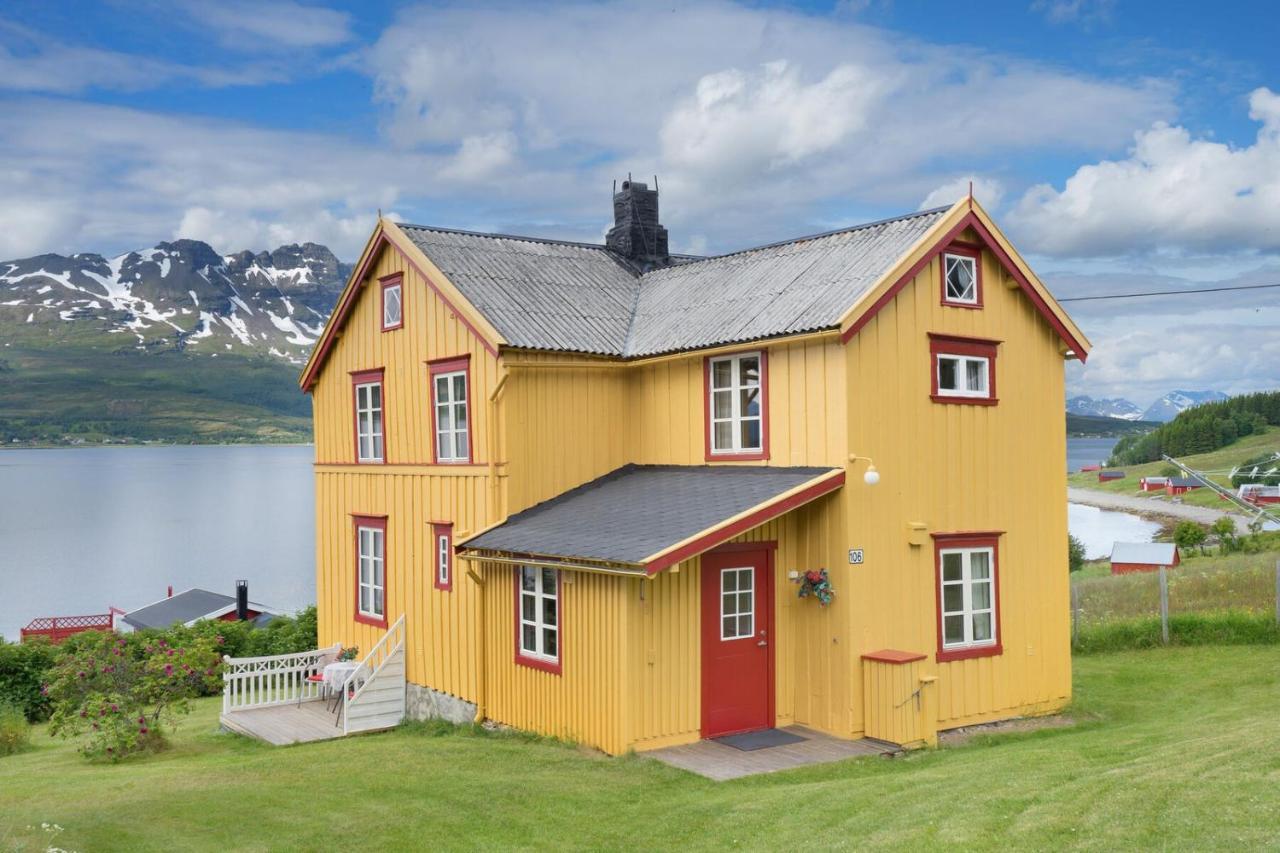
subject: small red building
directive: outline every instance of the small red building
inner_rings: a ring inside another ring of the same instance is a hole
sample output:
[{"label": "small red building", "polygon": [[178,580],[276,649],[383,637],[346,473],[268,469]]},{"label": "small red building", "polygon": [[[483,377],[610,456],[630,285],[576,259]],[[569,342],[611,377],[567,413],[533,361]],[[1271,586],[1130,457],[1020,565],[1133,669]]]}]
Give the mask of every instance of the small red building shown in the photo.
[{"label": "small red building", "polygon": [[1191,478],[1173,477],[1168,480],[1165,489],[1167,495],[1172,496],[1181,495],[1188,491],[1202,487],[1202,482]]},{"label": "small red building", "polygon": [[1166,489],[1169,479],[1168,477],[1144,477],[1140,479],[1140,489],[1145,492],[1162,491]]},{"label": "small red building", "polygon": [[1162,567],[1171,568],[1180,564],[1180,556],[1175,545],[1171,543],[1137,543],[1115,542],[1111,556],[1111,571],[1112,575],[1136,572],[1155,571]]},{"label": "small red building", "polygon": [[1082,472],[1090,472],[1097,471],[1101,470],[1102,466],[1094,464],[1082,466],[1080,470]]},{"label": "small red building", "polygon": [[1098,480],[1101,482],[1112,481],[1122,479],[1125,477],[1125,472],[1121,471],[1112,470],[1110,471],[1099,471],[1098,476]]},{"label": "small red building", "polygon": [[1280,503],[1280,486],[1274,486],[1254,483],[1240,485],[1238,495],[1241,499],[1256,505]]}]

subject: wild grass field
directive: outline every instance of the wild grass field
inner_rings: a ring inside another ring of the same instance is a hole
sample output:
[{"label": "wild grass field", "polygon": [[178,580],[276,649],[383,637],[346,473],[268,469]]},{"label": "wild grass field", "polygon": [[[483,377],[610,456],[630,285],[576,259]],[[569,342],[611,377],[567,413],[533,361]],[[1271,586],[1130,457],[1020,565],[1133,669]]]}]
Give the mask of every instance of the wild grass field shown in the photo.
[{"label": "wild grass field", "polygon": [[1075,661],[1075,726],[980,738],[963,746],[912,753],[895,759],[865,758],[718,784],[638,756],[613,759],[557,742],[415,723],[387,733],[277,749],[217,731],[218,699],[202,700],[175,737],[172,751],[115,765],[88,764],[68,744],[37,733],[33,750],[0,760],[0,850],[43,850],[51,836],[62,849],[95,851],[409,849],[699,850],[746,849],[1192,850],[1266,847],[1280,836],[1275,784],[1280,775],[1280,720],[1280,647],[1204,647],[1088,656]]},{"label": "wild grass field", "polygon": [[[1223,471],[1266,452],[1280,451],[1280,427],[1269,427],[1265,432],[1245,437],[1226,447],[1207,453],[1184,457],[1181,461],[1194,469],[1204,471]],[[1160,476],[1169,463],[1154,462],[1140,465],[1119,467],[1127,475],[1122,479],[1105,482],[1098,481],[1096,472],[1076,472],[1068,476],[1069,485],[1098,491],[1139,496],[1149,498],[1152,503],[1152,512],[1159,512],[1160,505],[1171,500],[1162,493],[1144,493],[1139,491],[1140,479],[1146,476]],[[1231,505],[1207,488],[1200,488],[1179,496],[1185,504],[1210,507],[1217,509],[1232,509]],[[1215,474],[1211,479],[1231,489],[1229,477]]]}]

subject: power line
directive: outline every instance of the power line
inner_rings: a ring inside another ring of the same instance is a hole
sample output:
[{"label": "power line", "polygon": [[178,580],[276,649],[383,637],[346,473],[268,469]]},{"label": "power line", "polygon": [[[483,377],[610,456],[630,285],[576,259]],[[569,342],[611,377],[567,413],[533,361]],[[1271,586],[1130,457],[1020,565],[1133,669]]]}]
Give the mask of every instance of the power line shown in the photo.
[{"label": "power line", "polygon": [[1060,298],[1057,302],[1070,302],[1133,298],[1159,296],[1174,296],[1234,291],[1243,291],[1274,288],[1280,288],[1280,282],[1271,284],[1232,286],[1209,288],[1145,292]]}]

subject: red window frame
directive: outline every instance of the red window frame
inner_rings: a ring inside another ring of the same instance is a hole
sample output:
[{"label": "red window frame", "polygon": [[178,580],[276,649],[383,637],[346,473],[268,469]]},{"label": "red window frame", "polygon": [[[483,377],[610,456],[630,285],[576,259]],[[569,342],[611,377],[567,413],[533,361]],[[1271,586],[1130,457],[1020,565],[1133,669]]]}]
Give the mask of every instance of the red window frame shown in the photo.
[{"label": "red window frame", "polygon": [[[940,252],[940,304],[944,306],[971,309],[982,309],[983,303],[982,246],[969,243],[954,242]],[[974,268],[975,272],[975,302],[966,302],[949,299],[947,295],[946,278],[946,255],[951,255],[969,257],[975,260]]]},{"label": "red window frame", "polygon": [[[389,609],[390,573],[390,542],[387,530],[388,517],[384,515],[364,515],[352,514],[353,527],[354,571],[353,583],[354,587],[353,609],[354,620],[358,623],[384,628],[388,626],[387,614]],[[360,553],[359,532],[362,527],[382,530],[383,537],[383,557],[384,579],[383,614],[380,619],[361,612],[359,595],[360,591]]]},{"label": "red window frame", "polygon": [[[937,403],[979,405],[989,406],[998,404],[996,381],[996,359],[998,347],[1002,342],[998,340],[966,337],[930,332],[928,336],[930,341],[930,391],[932,400]],[[939,390],[938,369],[939,356],[966,356],[987,358],[988,367],[988,397],[964,396],[944,393]]]},{"label": "red window frame", "polygon": [[[459,465],[474,464],[475,454],[475,445],[473,425],[474,395],[470,366],[470,353],[459,356],[453,356],[427,361],[430,387],[430,410],[429,415],[431,456],[432,464],[445,465]],[[438,456],[436,377],[438,374],[464,372],[467,394],[467,422],[466,427],[468,450],[468,457],[463,460],[441,460]]]},{"label": "red window frame", "polygon": [[[356,463],[369,465],[386,464],[388,455],[387,410],[387,389],[385,381],[385,369],[380,367],[361,371],[350,371],[352,384],[353,448]],[[382,458],[378,460],[361,460],[359,444],[359,423],[358,386],[377,382],[380,386],[382,421]]]},{"label": "red window frame", "polygon": [[[432,522],[432,559],[433,583],[435,588],[444,591],[452,591],[455,565],[453,543],[453,522]],[[439,562],[440,556],[439,541],[442,536],[447,538],[448,577],[446,582],[442,583],[439,576]]]},{"label": "red window frame", "polygon": [[[403,285],[403,273],[397,272],[379,278],[380,288],[380,323],[382,332],[386,332],[403,328],[405,313],[405,289]],[[385,314],[386,292],[388,288],[393,286],[398,286],[400,291],[400,319],[398,323],[391,325],[385,325]]]},{"label": "red window frame", "polygon": [[[719,461],[761,461],[770,459],[769,400],[768,375],[768,353],[765,349],[746,348],[729,352],[716,353],[704,357],[703,372],[704,445],[704,460],[708,462]],[[759,451],[736,452],[732,451],[714,451],[712,443],[711,390],[711,364],[714,360],[758,353],[760,360],[761,417],[761,447]]]},{"label": "red window frame", "polygon": [[[521,645],[521,576],[522,566],[515,566],[512,577],[513,581],[514,660],[516,664],[556,675],[562,675],[565,653],[565,620],[563,590],[563,569],[556,569],[557,661],[553,662],[526,656]],[[540,571],[543,567],[529,566]]]},{"label": "red window frame", "polygon": [[[934,557],[935,601],[937,638],[936,661],[940,663],[977,658],[1002,655],[1004,638],[1001,621],[1000,590],[1000,554],[999,543],[1004,531],[971,531],[950,533],[934,533]],[[992,553],[993,628],[996,642],[991,645],[967,648],[944,649],[942,589],[942,551],[957,548],[990,548]]]}]

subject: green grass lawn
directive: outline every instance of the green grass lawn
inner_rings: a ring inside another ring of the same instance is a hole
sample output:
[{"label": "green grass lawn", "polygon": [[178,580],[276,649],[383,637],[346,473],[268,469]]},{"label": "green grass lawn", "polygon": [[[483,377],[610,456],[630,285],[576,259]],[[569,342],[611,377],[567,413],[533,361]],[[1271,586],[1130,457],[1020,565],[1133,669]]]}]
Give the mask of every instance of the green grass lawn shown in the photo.
[{"label": "green grass lawn", "polygon": [[895,759],[862,759],[716,784],[640,757],[609,759],[559,743],[415,725],[388,733],[287,748],[272,748],[217,731],[218,700],[205,700],[183,724],[171,752],[115,766],[86,764],[70,746],[37,734],[35,750],[0,760],[0,849],[44,849],[43,821],[65,827],[56,844],[74,850],[267,849],[651,849],[978,848],[1194,849],[1267,846],[1280,838],[1280,749],[1280,647],[1202,647],[1088,656],[1076,662],[1076,727],[984,738],[961,747],[915,753]]},{"label": "green grass lawn", "polygon": [[[1244,437],[1233,444],[1208,453],[1184,457],[1180,461],[1197,470],[1208,471],[1223,471],[1268,451],[1280,451],[1280,427],[1270,427],[1266,432]],[[1149,497],[1153,500],[1152,511],[1158,513],[1160,504],[1169,500],[1163,493],[1143,493],[1139,491],[1139,480],[1145,476],[1159,476],[1169,463],[1157,462],[1121,467],[1126,475],[1123,479],[1099,483],[1096,472],[1079,472],[1068,475],[1068,485],[1100,491]],[[1206,487],[1185,493],[1181,497],[1185,504],[1224,509],[1234,508]],[[1231,489],[1229,477],[1218,475],[1209,478]]]}]

